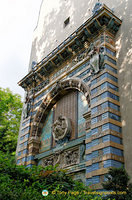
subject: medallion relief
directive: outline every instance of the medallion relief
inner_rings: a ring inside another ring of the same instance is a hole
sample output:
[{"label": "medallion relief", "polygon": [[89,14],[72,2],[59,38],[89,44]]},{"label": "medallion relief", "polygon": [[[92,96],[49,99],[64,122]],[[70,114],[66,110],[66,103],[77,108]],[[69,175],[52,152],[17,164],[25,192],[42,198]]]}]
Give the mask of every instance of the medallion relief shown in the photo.
[{"label": "medallion relief", "polygon": [[71,132],[71,123],[70,119],[64,116],[60,115],[59,117],[58,115],[58,118],[54,123],[52,127],[53,129],[53,136],[56,142],[63,140],[65,138],[69,139]]}]

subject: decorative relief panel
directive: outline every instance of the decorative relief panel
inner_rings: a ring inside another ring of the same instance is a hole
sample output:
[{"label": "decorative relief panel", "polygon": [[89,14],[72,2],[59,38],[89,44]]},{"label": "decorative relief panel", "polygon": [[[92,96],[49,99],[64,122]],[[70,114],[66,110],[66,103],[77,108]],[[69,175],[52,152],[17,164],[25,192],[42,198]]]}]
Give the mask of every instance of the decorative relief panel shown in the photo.
[{"label": "decorative relief panel", "polygon": [[42,133],[40,139],[41,144],[40,151],[41,152],[45,151],[50,149],[51,145],[51,139],[52,129],[53,115],[53,111],[51,110],[48,115],[44,124],[44,126],[42,130]]},{"label": "decorative relief panel", "polygon": [[58,115],[58,118],[54,123],[52,127],[53,129],[53,136],[56,142],[59,143],[63,141],[65,139],[67,139],[68,140],[70,136],[71,132],[71,120],[68,118],[64,116],[60,115],[59,117]]},{"label": "decorative relief panel", "polygon": [[59,164],[59,167],[62,168],[68,167],[79,163],[80,159],[80,157],[79,148],[75,148],[77,149],[73,149],[65,150],[67,151],[61,150],[60,151],[53,153],[55,154],[51,156],[46,158],[42,159],[42,166],[46,167],[44,166]]},{"label": "decorative relief panel", "polygon": [[[66,129],[63,127],[63,130],[60,131],[63,132],[63,136],[68,130],[68,132],[72,134],[70,134],[70,139],[74,139],[75,137],[76,118],[77,99],[77,92],[73,91],[74,92],[70,92],[64,96],[58,101],[54,107],[55,107],[54,120],[53,131],[57,129],[56,122],[58,123],[58,121],[57,121],[60,115],[65,117],[63,118],[64,119],[60,121],[63,121],[63,126],[68,126],[67,127]],[[54,137],[56,141],[58,141],[57,137],[55,135],[56,130],[55,132],[54,133]],[[62,138],[60,137],[59,137],[60,139]],[[66,132],[64,131],[66,130]],[[68,137],[69,139],[69,136]]]},{"label": "decorative relief panel", "polygon": [[87,112],[88,110],[88,105],[87,101],[85,97],[82,93],[79,92],[78,95],[78,137],[80,137],[86,134],[86,131],[85,120],[83,116],[83,114]]}]

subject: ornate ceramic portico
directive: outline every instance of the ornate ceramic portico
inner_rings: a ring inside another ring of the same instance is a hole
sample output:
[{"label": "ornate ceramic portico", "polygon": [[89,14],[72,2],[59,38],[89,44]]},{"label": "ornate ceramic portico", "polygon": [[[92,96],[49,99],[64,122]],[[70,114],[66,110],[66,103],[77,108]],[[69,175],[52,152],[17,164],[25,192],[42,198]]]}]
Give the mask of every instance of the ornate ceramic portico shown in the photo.
[{"label": "ornate ceramic portico", "polygon": [[68,169],[68,172],[76,179],[80,179],[87,184],[93,184],[99,189],[106,173],[109,167],[115,165],[119,166],[124,162],[122,152],[123,151],[120,116],[119,106],[120,108],[117,79],[118,80],[116,60],[115,36],[121,24],[121,20],[115,16],[111,10],[105,5],[97,3],[93,9],[92,16],[62,43],[48,55],[38,63],[34,65],[32,69],[18,84],[26,90],[26,98],[23,111],[23,116],[21,133],[20,138],[20,147],[18,153],[18,164],[24,164],[31,167],[33,164],[45,166],[59,164],[59,167]]}]

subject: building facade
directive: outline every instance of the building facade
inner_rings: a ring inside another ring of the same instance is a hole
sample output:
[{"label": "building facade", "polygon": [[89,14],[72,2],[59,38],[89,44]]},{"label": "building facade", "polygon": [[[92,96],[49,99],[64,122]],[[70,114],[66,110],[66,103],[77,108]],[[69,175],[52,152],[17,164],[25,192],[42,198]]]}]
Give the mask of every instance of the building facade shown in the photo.
[{"label": "building facade", "polygon": [[54,2],[42,0],[39,18],[37,26],[34,32],[29,69],[29,73],[18,83],[26,92],[17,147],[17,165],[23,164],[29,167],[33,165],[40,165],[45,166],[58,164],[60,168],[68,169],[68,171],[74,179],[80,180],[88,185],[93,185],[97,190],[102,188],[101,184],[105,179],[109,167],[120,167],[124,164],[130,176],[132,175],[132,167],[130,162],[131,154],[131,110],[131,103],[132,99],[131,88],[131,73],[132,69],[130,68],[132,55],[131,43],[132,39],[131,28],[130,0],[120,2],[117,0],[109,2],[109,6],[106,1],[101,2],[83,0],[73,1],[70,0],[62,1],[57,0]]}]

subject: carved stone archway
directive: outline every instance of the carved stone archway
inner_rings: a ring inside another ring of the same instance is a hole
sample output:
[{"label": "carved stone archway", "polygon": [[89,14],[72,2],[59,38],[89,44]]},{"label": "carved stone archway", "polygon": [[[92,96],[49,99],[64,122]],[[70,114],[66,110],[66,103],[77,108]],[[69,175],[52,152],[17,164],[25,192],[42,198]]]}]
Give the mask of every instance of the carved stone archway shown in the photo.
[{"label": "carved stone archway", "polygon": [[87,101],[90,108],[90,91],[89,86],[88,86],[78,78],[71,78],[73,79],[68,79],[61,81],[57,82],[55,86],[46,96],[42,102],[36,114],[32,124],[31,129],[29,141],[29,145],[28,150],[29,148],[29,153],[31,153],[35,155],[39,152],[39,148],[40,140],[39,138],[42,132],[43,125],[48,113],[54,105],[59,99],[70,91],[75,90],[77,90],[83,93],[86,98]]},{"label": "carved stone archway", "polygon": [[62,96],[66,94],[70,90],[77,90],[83,93],[87,100],[89,107],[90,105],[90,93],[89,86],[88,86],[83,82],[79,79],[75,78],[73,79],[68,79],[58,82],[57,83],[53,89],[49,92],[41,104],[36,114],[32,124],[30,137],[34,136],[38,136],[39,137],[41,133],[45,119],[48,113],[53,106],[61,97]]}]

